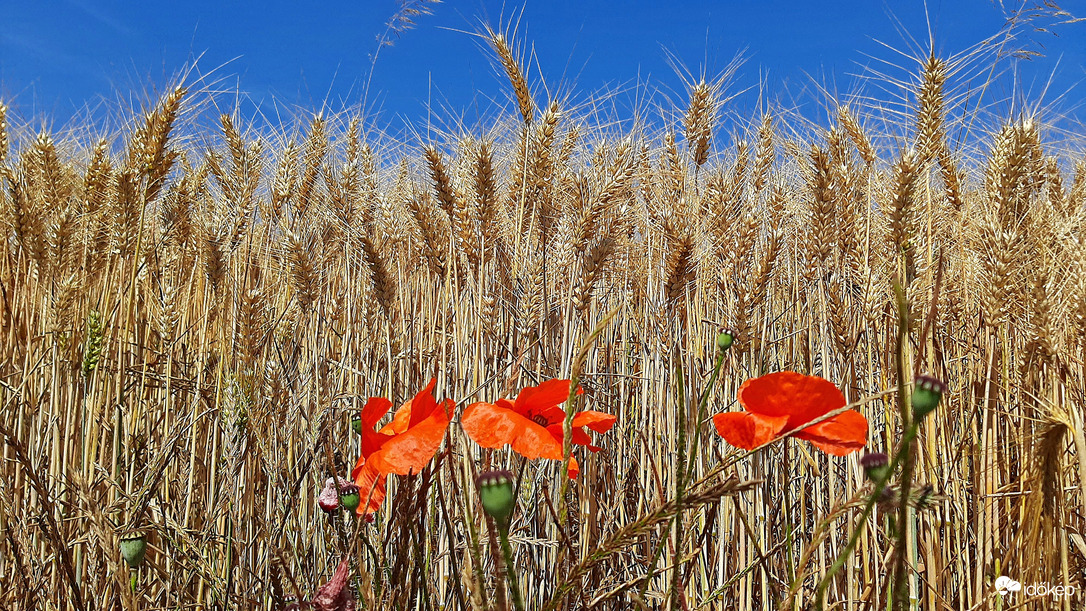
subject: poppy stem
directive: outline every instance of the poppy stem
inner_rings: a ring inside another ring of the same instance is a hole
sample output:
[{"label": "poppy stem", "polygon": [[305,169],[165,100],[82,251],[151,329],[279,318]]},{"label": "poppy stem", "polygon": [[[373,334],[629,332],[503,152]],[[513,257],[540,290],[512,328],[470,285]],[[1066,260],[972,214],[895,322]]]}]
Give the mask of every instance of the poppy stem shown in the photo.
[{"label": "poppy stem", "polygon": [[496,536],[498,529],[495,519],[488,514],[485,519],[488,526],[488,541],[491,554],[494,559],[492,570],[497,583],[494,594],[496,599],[497,609],[500,611],[508,611],[509,608],[506,593],[506,585],[508,577],[511,573],[507,565],[508,561],[503,550],[501,553],[501,562],[497,558],[501,545]]},{"label": "poppy stem", "polygon": [[906,388],[905,346],[909,328],[909,311],[906,293],[900,282],[895,279],[894,286],[898,304],[898,329],[895,350],[895,362],[898,394],[896,398],[903,428],[911,433],[903,440],[898,453],[902,467],[899,480],[900,494],[894,552],[893,580],[892,597],[894,610],[907,609],[910,603],[910,590],[906,564],[908,549],[910,507],[908,502],[915,470],[915,459],[912,452],[912,445],[916,437],[920,420],[913,421],[910,401]]},{"label": "poppy stem", "polygon": [[[701,427],[708,419],[708,413],[707,406],[709,398],[720,374],[726,353],[726,349],[717,351],[717,356],[711,376],[699,399],[698,410],[698,418],[694,433],[690,455],[695,457],[699,449],[699,445],[701,433]],[[694,464],[692,463],[689,467],[686,474],[686,482],[688,483],[692,480],[694,473]]]},{"label": "poppy stem", "polygon": [[517,611],[525,611],[524,603],[514,568],[513,556],[508,535],[508,528],[504,527],[499,527],[499,537],[504,560],[505,575],[507,579],[509,588],[512,594],[513,605]]}]

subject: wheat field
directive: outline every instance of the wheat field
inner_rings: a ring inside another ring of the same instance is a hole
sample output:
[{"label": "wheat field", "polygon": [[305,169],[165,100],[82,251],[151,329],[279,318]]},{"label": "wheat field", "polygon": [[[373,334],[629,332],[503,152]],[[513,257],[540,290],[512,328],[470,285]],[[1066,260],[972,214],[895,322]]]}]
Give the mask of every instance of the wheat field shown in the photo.
[{"label": "wheat field", "polygon": [[[833,458],[791,438],[744,457],[717,437],[705,415],[733,410],[740,383],[769,372],[790,370],[831,379],[870,422],[868,451],[890,451],[902,437],[900,394],[922,372],[946,382],[942,405],[921,424],[913,450],[913,488],[924,496],[898,529],[891,511],[877,508],[826,587],[827,609],[888,608],[894,561],[902,561],[914,609],[1004,609],[992,582],[999,575],[1076,590],[1078,597],[1022,599],[1022,608],[1079,608],[1086,565],[1086,447],[1083,418],[1086,339],[1086,159],[1042,107],[979,105],[960,79],[979,56],[918,56],[895,104],[864,95],[828,103],[821,125],[770,104],[753,116],[729,116],[727,79],[695,79],[658,121],[602,121],[605,97],[584,103],[544,95],[525,69],[523,50],[510,37],[489,29],[484,36],[508,82],[510,106],[487,125],[393,138],[360,113],[309,113],[271,129],[252,128],[206,87],[181,80],[113,130],[51,131],[0,106],[0,402],[0,607],[7,609],[277,609],[309,599],[347,556],[359,609],[501,609],[510,604],[497,551],[475,493],[474,476],[491,467],[516,473],[518,506],[510,532],[515,574],[527,609],[805,609],[854,530],[870,489],[856,455]],[[360,452],[350,419],[367,396],[385,396],[398,406],[436,376],[438,394],[462,407],[550,379],[576,377],[584,389],[581,405],[619,418],[595,454],[577,451],[582,474],[566,484],[561,464],[478,448],[454,421],[435,460],[418,475],[395,478],[373,523],[321,512],[316,499],[326,478],[347,475]],[[696,399],[711,377],[721,327],[734,333],[704,412]],[[130,570],[118,546],[141,533],[149,544],[143,564]]]}]

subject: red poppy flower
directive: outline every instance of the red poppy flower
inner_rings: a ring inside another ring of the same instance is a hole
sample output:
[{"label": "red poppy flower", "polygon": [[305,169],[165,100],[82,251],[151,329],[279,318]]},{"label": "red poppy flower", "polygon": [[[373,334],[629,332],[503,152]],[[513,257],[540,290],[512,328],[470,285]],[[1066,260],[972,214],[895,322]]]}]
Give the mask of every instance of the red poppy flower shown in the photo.
[{"label": "red poppy flower", "polygon": [[792,436],[809,441],[827,454],[843,456],[866,446],[868,426],[866,418],[856,410],[849,410],[812,426],[803,427],[808,423],[846,405],[845,397],[835,385],[823,378],[785,371],[748,380],[739,388],[738,399],[746,411],[717,414],[713,418],[718,433],[731,445],[749,450],[759,447],[786,432],[801,429]]},{"label": "red poppy flower", "polygon": [[[563,459],[563,425],[566,415],[561,406],[569,396],[570,380],[547,380],[538,386],[523,389],[514,401],[499,399],[494,403],[479,402],[468,405],[461,417],[461,425],[470,438],[482,447],[495,449],[510,445],[514,451],[529,459],[543,458],[557,460]],[[595,452],[600,451],[584,428],[600,433],[606,433],[616,422],[615,416],[596,411],[582,411],[574,415],[572,422],[572,442]],[[574,479],[579,471],[578,462],[571,456],[568,475]],[[577,395],[584,391],[578,387]]]},{"label": "red poppy flower", "polygon": [[439,404],[432,393],[437,379],[433,379],[411,401],[403,404],[396,412],[392,421],[375,432],[375,427],[391,407],[391,400],[379,397],[370,398],[361,411],[361,454],[351,474],[359,488],[360,496],[364,499],[368,494],[370,499],[367,506],[360,505],[357,512],[361,515],[374,513],[380,506],[386,494],[386,478],[388,474],[406,475],[419,472],[434,456],[441,444],[453,413],[454,401],[446,399]]}]

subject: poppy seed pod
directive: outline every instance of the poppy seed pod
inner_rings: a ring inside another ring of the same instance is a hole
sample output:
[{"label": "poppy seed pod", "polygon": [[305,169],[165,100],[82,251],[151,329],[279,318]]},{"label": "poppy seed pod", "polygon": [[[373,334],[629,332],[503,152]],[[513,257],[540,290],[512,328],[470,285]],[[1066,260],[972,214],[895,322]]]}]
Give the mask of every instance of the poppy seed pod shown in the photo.
[{"label": "poppy seed pod", "polygon": [[341,480],[339,488],[339,501],[346,510],[353,512],[356,510],[360,502],[359,486],[348,480]]},{"label": "poppy seed pod", "polygon": [[735,334],[730,328],[722,328],[717,335],[716,342],[717,348],[719,352],[726,352],[732,345],[735,338]]},{"label": "poppy seed pod", "polygon": [[878,481],[886,475],[889,461],[887,454],[880,452],[872,452],[864,455],[859,461],[861,466],[864,470],[865,474],[870,481]]},{"label": "poppy seed pod", "polygon": [[927,376],[920,376],[916,378],[914,389],[912,395],[912,402],[914,417],[918,420],[924,417],[935,409],[940,402],[942,394],[945,390],[945,384],[941,381],[933,377]]},{"label": "poppy seed pod", "polygon": [[360,414],[356,414],[351,417],[350,425],[352,429],[355,433],[360,435],[362,431],[362,423]]},{"label": "poppy seed pod", "polygon": [[513,475],[510,471],[501,470],[481,473],[476,477],[476,483],[484,510],[493,518],[502,532],[507,532],[516,503],[513,487]]},{"label": "poppy seed pod", "polygon": [[138,568],[142,563],[146,553],[147,543],[143,534],[136,534],[120,541],[119,544],[121,555],[130,568]]}]

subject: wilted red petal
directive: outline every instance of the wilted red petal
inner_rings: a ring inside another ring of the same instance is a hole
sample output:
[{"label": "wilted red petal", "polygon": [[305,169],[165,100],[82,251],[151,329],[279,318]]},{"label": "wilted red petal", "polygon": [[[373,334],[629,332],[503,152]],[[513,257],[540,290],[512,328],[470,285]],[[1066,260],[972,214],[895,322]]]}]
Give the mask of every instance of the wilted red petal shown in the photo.
[{"label": "wilted red petal", "polygon": [[339,492],[338,487],[334,478],[328,478],[324,487],[318,497],[318,504],[322,510],[329,513],[337,510],[339,506]]},{"label": "wilted red petal", "polygon": [[774,417],[746,412],[729,412],[714,415],[713,420],[718,433],[730,444],[741,449],[752,450],[770,441],[785,429],[788,420],[787,416]]},{"label": "wilted red petal", "polygon": [[343,557],[331,579],[325,584],[319,588],[311,602],[312,607],[318,611],[355,611],[355,598],[352,589],[348,587],[349,575],[349,557]]},{"label": "wilted red petal", "polygon": [[461,426],[471,439],[484,448],[497,449],[510,444],[513,450],[529,459],[543,458],[562,459],[561,441],[556,439],[544,428],[513,411],[483,402],[468,405],[461,417]]},{"label": "wilted red petal", "polygon": [[[520,391],[515,402],[515,411],[522,415],[527,414],[530,410],[534,413],[540,413],[545,409],[564,403],[568,399],[571,380],[552,379],[546,381],[535,387],[527,387]],[[583,394],[583,389],[578,387],[577,394]]]},{"label": "wilted red petal", "polygon": [[789,371],[783,371],[751,379],[743,383],[739,390],[738,397],[740,402],[748,412],[776,418],[783,416],[787,417],[787,429],[797,428],[810,421],[846,404],[843,394],[833,383],[816,376],[808,376]]},{"label": "wilted red petal", "polygon": [[379,450],[369,457],[368,464],[381,473],[404,475],[411,473],[418,473],[433,458],[441,444],[450,421],[454,404],[448,400],[443,403],[443,409],[435,409],[424,419],[411,426],[404,432],[396,435],[384,443]]},{"label": "wilted red petal", "polygon": [[793,436],[807,440],[824,452],[838,456],[843,456],[861,449],[867,444],[868,422],[862,414],[854,410],[849,410],[825,421],[802,430]]},{"label": "wilted red petal", "polygon": [[586,427],[598,433],[605,433],[613,427],[617,420],[616,416],[597,411],[588,410],[576,413],[572,421],[573,427]]}]

